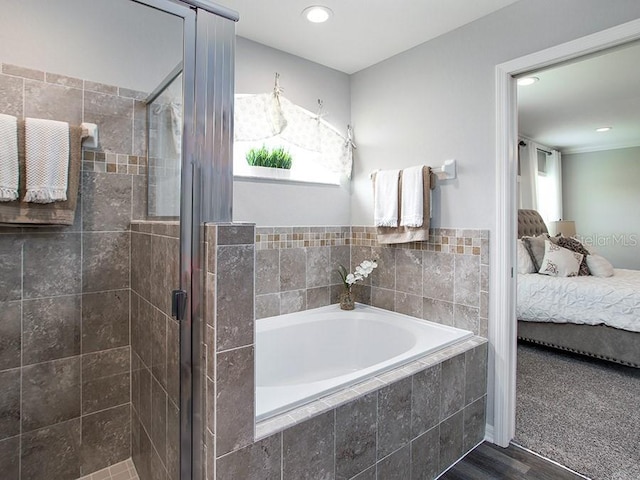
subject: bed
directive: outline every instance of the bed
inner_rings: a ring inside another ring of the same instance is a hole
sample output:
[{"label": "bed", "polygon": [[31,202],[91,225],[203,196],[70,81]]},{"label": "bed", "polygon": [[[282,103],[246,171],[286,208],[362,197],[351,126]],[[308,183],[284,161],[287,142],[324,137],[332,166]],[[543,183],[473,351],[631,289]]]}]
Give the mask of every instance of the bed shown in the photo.
[{"label": "bed", "polygon": [[[518,275],[517,301],[518,339],[640,368],[640,271],[616,269],[614,276],[605,278],[588,276],[576,277],[552,277],[535,273]],[[548,232],[544,222],[536,210],[518,210],[518,237],[539,235]]]}]

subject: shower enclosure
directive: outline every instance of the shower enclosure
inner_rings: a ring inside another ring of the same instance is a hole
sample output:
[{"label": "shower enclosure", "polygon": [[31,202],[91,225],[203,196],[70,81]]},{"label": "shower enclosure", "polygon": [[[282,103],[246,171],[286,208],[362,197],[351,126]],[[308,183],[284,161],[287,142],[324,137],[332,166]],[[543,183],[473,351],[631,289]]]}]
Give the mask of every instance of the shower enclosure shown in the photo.
[{"label": "shower enclosure", "polygon": [[146,101],[147,105],[147,132],[148,184],[148,217],[170,217],[177,218],[180,214],[180,190],[183,117],[183,67],[181,62],[159,86],[158,90],[153,92]]},{"label": "shower enclosure", "polygon": [[207,477],[203,376],[204,372],[202,264],[204,257],[201,241],[204,222],[231,222],[231,152],[233,109],[233,63],[236,14],[205,0],[25,0],[4,5],[0,28],[0,115],[63,121],[75,126],[86,121],[98,125],[98,147],[83,147],[79,198],[74,225],[25,227],[19,224],[0,226],[0,472],[3,479],[41,479],[74,480],[131,459],[141,480],[172,479],[203,479]]}]

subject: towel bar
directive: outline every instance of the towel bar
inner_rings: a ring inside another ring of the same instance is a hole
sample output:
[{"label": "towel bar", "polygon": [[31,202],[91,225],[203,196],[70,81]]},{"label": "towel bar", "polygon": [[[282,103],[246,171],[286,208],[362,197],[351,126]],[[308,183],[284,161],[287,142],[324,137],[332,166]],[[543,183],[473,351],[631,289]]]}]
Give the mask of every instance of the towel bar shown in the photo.
[{"label": "towel bar", "polygon": [[456,169],[456,159],[451,159],[445,161],[443,165],[439,167],[432,168],[432,172],[437,175],[438,179],[443,180],[455,179],[457,174]]},{"label": "towel bar", "polygon": [[[444,164],[440,167],[432,167],[431,171],[437,175],[438,179],[443,180],[455,179],[457,175],[456,160],[451,158],[450,160],[446,160]],[[375,174],[377,170],[370,174],[370,178],[373,178],[374,172]]]}]

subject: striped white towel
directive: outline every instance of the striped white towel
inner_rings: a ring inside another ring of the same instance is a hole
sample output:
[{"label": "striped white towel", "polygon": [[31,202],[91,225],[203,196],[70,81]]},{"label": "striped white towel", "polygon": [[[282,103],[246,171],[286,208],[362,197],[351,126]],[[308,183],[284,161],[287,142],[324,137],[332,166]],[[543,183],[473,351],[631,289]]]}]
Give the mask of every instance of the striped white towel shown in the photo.
[{"label": "striped white towel", "polygon": [[26,190],[25,201],[36,203],[51,203],[57,201],[64,201],[68,198],[66,194],[68,183],[69,157],[69,125],[65,122],[25,118],[25,140]]},{"label": "striped white towel", "polygon": [[9,115],[0,114],[0,202],[13,201],[18,198],[19,176],[18,141],[17,132],[17,118]]}]

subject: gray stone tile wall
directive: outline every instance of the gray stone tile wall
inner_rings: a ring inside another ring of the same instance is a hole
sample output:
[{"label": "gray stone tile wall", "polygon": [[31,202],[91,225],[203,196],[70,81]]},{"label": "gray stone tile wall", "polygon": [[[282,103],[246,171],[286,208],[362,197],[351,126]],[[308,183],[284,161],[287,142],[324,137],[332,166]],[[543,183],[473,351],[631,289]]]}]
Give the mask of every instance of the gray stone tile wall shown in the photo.
[{"label": "gray stone tile wall", "polygon": [[[0,456],[0,469],[15,464],[20,465],[21,478],[35,478],[42,472],[56,472],[57,478],[72,480],[130,457],[130,420],[121,413],[130,409],[130,353],[129,318],[130,312],[129,255],[131,234],[126,226],[111,220],[122,216],[113,210],[114,205],[130,214],[132,206],[132,176],[82,172],[82,194],[79,202],[76,226],[50,228],[5,228],[0,236],[0,276],[6,284],[0,307],[3,334],[0,349],[0,372],[3,388],[11,383],[12,374],[22,378],[0,402],[0,418],[10,418],[8,428],[0,428],[0,440],[11,446],[16,438],[20,447],[8,456]],[[83,201],[90,196],[94,199],[91,210]],[[21,400],[17,405],[10,397],[16,393]],[[92,419],[99,420],[94,429],[90,428]]]},{"label": "gray stone tile wall", "polygon": [[430,241],[398,245],[378,245],[373,227],[350,227],[329,226],[325,227],[256,227],[256,319],[319,307],[337,302],[342,285],[336,270],[341,263],[352,271],[364,260],[376,258],[379,265],[370,278],[354,287],[357,301],[424,319],[469,330],[486,338],[488,325],[488,232],[484,230],[458,229],[433,229]]},{"label": "gray stone tile wall", "polygon": [[205,468],[207,478],[215,478],[215,458],[254,443],[254,306],[255,230],[253,225],[231,224],[206,225],[204,234],[206,258],[204,317],[206,365],[204,382],[206,386],[205,399],[207,415],[203,443],[207,460]]},{"label": "gray stone tile wall", "polygon": [[[132,306],[130,284],[131,218],[144,215],[146,208],[144,199],[146,166],[139,161],[144,152],[135,150],[134,139],[145,133],[144,129],[133,132],[134,99],[115,87],[103,93],[93,93],[96,85],[79,79],[3,64],[0,68],[0,113],[68,121],[75,124],[94,119],[99,125],[101,144],[98,150],[83,152],[84,161],[75,225],[63,227],[2,228],[0,232],[0,410],[0,470],[4,479],[50,478],[74,480],[131,456],[131,384],[130,310]],[[119,157],[127,160],[123,168],[106,168],[112,159],[115,167]],[[135,159],[135,171],[128,169],[130,159]],[[95,97],[102,101],[85,101]]]},{"label": "gray stone tile wall", "polygon": [[141,480],[170,479],[179,480],[179,331],[177,321],[170,316],[170,292],[179,287],[179,222],[153,222],[141,221],[131,223],[131,360],[131,385],[132,389],[131,427],[132,457]]},{"label": "gray stone tile wall", "polygon": [[331,226],[327,227],[256,227],[256,296],[255,301],[256,319],[324,306],[337,302],[341,281],[336,268],[341,264],[349,268],[350,262],[350,227]]}]

